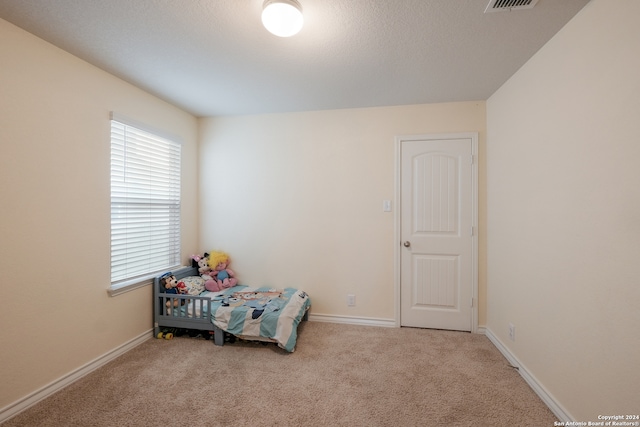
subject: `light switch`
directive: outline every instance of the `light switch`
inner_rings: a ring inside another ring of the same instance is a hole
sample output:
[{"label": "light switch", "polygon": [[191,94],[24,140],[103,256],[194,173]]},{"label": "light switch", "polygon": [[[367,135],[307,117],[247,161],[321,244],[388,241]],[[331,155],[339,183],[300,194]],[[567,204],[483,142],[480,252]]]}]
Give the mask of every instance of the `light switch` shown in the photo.
[{"label": "light switch", "polygon": [[389,200],[383,200],[383,211],[386,212],[391,212],[391,201]]}]

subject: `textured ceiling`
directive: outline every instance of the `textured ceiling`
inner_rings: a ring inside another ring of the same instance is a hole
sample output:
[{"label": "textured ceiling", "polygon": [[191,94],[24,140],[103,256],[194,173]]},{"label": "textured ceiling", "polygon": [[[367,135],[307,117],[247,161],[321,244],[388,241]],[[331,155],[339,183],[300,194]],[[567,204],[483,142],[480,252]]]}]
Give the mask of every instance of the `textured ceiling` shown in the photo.
[{"label": "textured ceiling", "polygon": [[578,12],[589,0],[540,0],[533,9],[498,13],[483,13],[490,0],[301,0],[306,23],[299,35],[286,39],[271,35],[263,28],[260,18],[263,0],[0,0],[0,17],[105,70],[199,116],[252,114],[478,100],[485,100],[495,91]]}]

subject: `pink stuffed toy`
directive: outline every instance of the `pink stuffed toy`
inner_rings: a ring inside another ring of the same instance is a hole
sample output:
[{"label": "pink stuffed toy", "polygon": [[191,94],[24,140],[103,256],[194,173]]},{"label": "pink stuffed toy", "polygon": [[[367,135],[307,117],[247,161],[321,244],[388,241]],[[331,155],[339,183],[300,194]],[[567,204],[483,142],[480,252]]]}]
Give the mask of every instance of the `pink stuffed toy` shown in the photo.
[{"label": "pink stuffed toy", "polygon": [[214,267],[210,273],[212,277],[213,281],[207,281],[205,284],[206,289],[210,291],[215,292],[235,286],[238,282],[233,271],[227,267],[230,261],[229,256],[223,252],[214,252],[209,253],[209,265]]}]

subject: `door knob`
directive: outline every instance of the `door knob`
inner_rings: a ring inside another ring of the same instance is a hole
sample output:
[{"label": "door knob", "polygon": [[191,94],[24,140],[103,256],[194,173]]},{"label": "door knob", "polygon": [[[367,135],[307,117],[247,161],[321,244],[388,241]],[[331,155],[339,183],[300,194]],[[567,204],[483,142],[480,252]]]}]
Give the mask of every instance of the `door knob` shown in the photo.
[{"label": "door knob", "polygon": [[406,241],[403,243],[404,247],[408,247],[406,248],[410,247],[411,243],[408,241]]}]

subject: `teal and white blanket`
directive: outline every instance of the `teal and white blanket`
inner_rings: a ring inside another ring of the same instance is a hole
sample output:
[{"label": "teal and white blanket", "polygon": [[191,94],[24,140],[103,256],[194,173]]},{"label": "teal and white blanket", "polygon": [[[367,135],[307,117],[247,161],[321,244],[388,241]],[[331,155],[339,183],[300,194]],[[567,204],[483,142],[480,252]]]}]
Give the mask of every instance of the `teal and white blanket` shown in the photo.
[{"label": "teal and white blanket", "polygon": [[255,288],[242,285],[238,285],[220,292],[204,292],[199,296],[208,297],[211,301],[206,309],[210,309],[212,313],[212,322],[222,330],[240,337],[261,337],[276,341],[280,347],[290,352],[294,351],[297,338],[297,326],[311,304],[310,300],[306,292],[292,288],[278,289],[266,287]]}]

